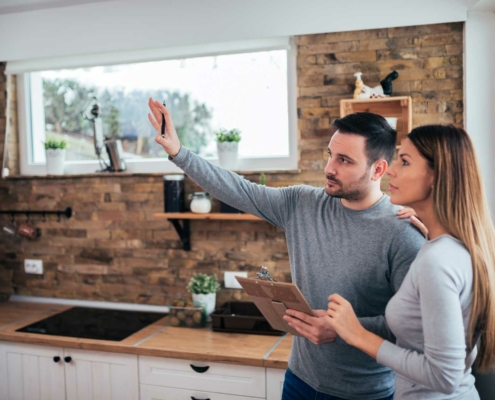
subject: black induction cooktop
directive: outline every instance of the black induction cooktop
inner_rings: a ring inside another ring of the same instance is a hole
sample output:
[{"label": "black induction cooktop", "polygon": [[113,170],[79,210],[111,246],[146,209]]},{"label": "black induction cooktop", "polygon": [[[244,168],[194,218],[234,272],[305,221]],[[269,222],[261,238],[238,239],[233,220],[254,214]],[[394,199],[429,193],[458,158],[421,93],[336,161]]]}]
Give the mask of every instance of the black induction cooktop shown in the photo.
[{"label": "black induction cooktop", "polygon": [[161,313],[136,311],[118,310],[95,308],[75,307],[47,318],[17,330],[17,332],[21,332],[41,334],[82,338],[115,341],[120,341],[151,324],[164,317],[169,314]]}]

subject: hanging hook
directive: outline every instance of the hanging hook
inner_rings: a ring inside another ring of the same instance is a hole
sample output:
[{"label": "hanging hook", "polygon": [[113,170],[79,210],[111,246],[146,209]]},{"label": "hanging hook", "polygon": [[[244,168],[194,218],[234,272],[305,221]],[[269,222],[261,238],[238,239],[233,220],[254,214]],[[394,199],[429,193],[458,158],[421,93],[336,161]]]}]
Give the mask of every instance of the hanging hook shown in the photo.
[{"label": "hanging hook", "polygon": [[28,223],[29,221],[29,213],[27,210],[25,213],[26,217],[26,221],[24,222]]},{"label": "hanging hook", "polygon": [[14,213],[11,213],[11,222],[12,224],[16,222],[15,221]]},{"label": "hanging hook", "polygon": [[46,214],[44,211],[42,214],[42,219],[43,217],[42,222],[46,222]]},{"label": "hanging hook", "polygon": [[57,217],[57,222],[61,222],[61,213],[59,212],[57,212],[57,215],[58,219]]}]

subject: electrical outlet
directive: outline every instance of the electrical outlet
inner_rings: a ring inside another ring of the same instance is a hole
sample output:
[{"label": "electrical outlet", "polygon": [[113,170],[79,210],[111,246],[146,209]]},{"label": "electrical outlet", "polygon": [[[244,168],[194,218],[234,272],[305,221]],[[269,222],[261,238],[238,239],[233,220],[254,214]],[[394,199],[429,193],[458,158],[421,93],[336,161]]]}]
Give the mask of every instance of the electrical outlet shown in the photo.
[{"label": "electrical outlet", "polygon": [[225,288],[243,289],[242,288],[242,287],[235,278],[235,276],[246,277],[248,276],[247,272],[243,272],[237,271],[239,272],[224,272],[224,278]]},{"label": "electrical outlet", "polygon": [[39,274],[39,275],[43,274],[43,264],[42,260],[26,259],[24,261],[25,272],[29,274]]}]

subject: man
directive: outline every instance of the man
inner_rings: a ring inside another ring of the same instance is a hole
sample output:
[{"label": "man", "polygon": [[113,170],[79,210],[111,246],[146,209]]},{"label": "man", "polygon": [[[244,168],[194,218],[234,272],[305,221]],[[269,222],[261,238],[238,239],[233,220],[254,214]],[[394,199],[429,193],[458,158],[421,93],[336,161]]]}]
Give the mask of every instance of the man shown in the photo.
[{"label": "man", "polygon": [[327,179],[325,189],[302,185],[283,188],[271,188],[249,182],[234,173],[212,165],[181,145],[168,112],[160,103],[150,99],[150,120],[159,134],[163,113],[166,120],[166,132],[163,138],[159,135],[154,139],[162,145],[172,161],[200,186],[222,201],[236,208],[261,217],[285,231],[288,247],[293,282],[298,286],[314,310],[316,318],[290,309],[285,318],[303,337],[295,337],[284,384],[283,399],[392,399],[394,390],[394,375],[391,370],[376,363],[374,359],[348,345],[338,337],[326,321],[327,297],[332,293],[337,293],[349,300],[365,328],[385,338],[394,339],[384,320],[385,305],[398,289],[410,265],[424,241],[422,235],[406,220],[397,218],[398,207],[391,204],[388,196],[380,191],[380,182],[395,152],[397,134],[381,116],[369,113],[357,113],[335,120],[333,124],[337,129],[328,146],[329,159],[324,171]]}]

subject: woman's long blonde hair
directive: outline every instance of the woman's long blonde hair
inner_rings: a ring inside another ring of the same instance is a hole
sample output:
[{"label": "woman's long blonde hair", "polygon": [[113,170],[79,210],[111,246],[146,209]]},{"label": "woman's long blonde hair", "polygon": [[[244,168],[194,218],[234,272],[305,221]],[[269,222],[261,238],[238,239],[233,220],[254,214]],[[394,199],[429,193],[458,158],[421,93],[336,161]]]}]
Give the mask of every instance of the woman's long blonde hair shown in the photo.
[{"label": "woman's long blonde hair", "polygon": [[464,243],[471,255],[473,272],[473,299],[469,330],[470,345],[474,346],[473,340],[478,331],[482,330],[477,361],[478,370],[486,372],[495,365],[495,231],[484,190],[480,170],[472,142],[465,130],[453,126],[427,125],[412,130],[408,137],[428,162],[434,173],[433,203],[435,215],[442,226],[454,236]]}]

